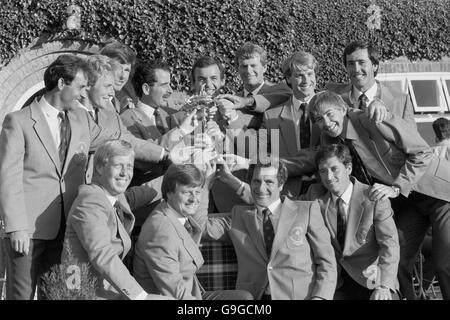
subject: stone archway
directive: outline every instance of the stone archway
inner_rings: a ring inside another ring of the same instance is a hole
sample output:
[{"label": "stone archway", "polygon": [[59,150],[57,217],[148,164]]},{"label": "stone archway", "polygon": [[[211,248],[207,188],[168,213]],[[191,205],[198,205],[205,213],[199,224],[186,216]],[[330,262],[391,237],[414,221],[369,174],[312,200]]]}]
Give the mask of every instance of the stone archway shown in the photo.
[{"label": "stone archway", "polygon": [[0,129],[6,114],[13,111],[20,109],[35,95],[44,89],[43,74],[48,65],[56,59],[58,55],[66,53],[74,54],[82,56],[98,53],[100,48],[98,44],[78,39],[50,39],[43,37],[37,39],[27,48],[20,51],[0,72]]}]

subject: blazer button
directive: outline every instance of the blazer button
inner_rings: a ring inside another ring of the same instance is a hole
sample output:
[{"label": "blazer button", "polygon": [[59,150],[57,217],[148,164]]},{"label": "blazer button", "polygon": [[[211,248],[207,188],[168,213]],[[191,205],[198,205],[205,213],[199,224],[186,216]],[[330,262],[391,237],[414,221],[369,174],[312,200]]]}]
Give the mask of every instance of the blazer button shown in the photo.
[{"label": "blazer button", "polygon": [[268,269],[270,271],[274,268],[271,266],[269,266]]}]

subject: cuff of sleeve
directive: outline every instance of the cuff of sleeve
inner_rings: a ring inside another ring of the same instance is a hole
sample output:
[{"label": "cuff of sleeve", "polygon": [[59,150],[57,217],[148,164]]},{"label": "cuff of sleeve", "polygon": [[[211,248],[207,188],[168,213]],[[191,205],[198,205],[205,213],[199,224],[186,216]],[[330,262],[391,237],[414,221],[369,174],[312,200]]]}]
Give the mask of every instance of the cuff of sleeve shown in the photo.
[{"label": "cuff of sleeve", "polygon": [[133,300],[145,300],[147,296],[147,292],[146,292],[143,290],[140,294],[136,296]]},{"label": "cuff of sleeve", "polygon": [[163,161],[168,159],[168,153],[165,148],[162,148],[161,151],[160,157],[160,161]]},{"label": "cuff of sleeve", "polygon": [[243,182],[242,181],[239,187],[236,192],[236,195],[241,196],[243,192],[245,187],[245,183]]}]

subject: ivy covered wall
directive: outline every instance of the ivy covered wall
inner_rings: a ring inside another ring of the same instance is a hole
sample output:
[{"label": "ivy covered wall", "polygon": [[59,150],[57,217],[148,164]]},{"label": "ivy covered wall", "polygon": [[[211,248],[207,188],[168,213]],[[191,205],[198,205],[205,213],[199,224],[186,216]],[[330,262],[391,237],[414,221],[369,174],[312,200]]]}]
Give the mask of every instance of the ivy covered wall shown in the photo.
[{"label": "ivy covered wall", "polygon": [[[427,59],[433,61],[438,60],[450,53],[450,0],[219,0],[2,0],[0,11],[0,65],[6,65],[20,50],[29,46],[32,40],[43,35],[58,33],[60,36],[87,39],[100,43],[111,36],[133,47],[140,57],[155,58],[164,57],[173,68],[174,85],[179,91],[189,88],[189,70],[195,59],[204,54],[212,55],[225,64],[228,90],[239,90],[240,82],[234,64],[234,52],[245,41],[253,41],[266,48],[269,56],[267,79],[274,82],[281,80],[280,63],[293,51],[303,49],[314,54],[321,65],[319,73],[319,88],[329,81],[345,81],[345,73],[341,61],[341,54],[346,44],[355,39],[369,39],[381,47],[384,61],[404,55],[411,60]],[[66,9],[72,2],[82,8],[82,28],[81,32],[64,31],[67,16]],[[376,23],[376,12],[367,10],[371,4],[380,7],[380,29],[369,29],[367,24]]]}]

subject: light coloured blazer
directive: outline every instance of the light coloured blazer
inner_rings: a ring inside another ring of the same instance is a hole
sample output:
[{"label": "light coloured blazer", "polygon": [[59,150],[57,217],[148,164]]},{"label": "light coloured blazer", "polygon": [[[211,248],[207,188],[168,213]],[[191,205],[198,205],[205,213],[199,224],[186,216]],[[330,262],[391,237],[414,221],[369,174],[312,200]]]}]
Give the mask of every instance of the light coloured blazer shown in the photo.
[{"label": "light coloured blazer", "polygon": [[89,150],[94,150],[110,138],[119,138],[119,132],[115,135],[103,131],[95,124],[86,111],[79,109],[73,109],[68,112],[68,117],[71,128],[71,136],[64,168],[61,171],[58,150],[55,144],[44,115],[36,99],[31,105],[20,110],[9,114],[5,118],[0,138],[0,213],[5,223],[5,232],[21,231],[28,231],[32,239],[54,239],[60,227],[61,213],[67,214],[77,194],[78,187],[84,183],[85,173]]},{"label": "light coloured blazer", "polygon": [[167,149],[171,149],[172,147],[183,139],[183,135],[181,133],[179,128],[173,125],[170,115],[176,112],[175,110],[171,110],[160,108],[161,119],[165,129],[165,132],[159,132],[159,131],[149,117],[138,107],[130,109],[126,109],[120,116],[124,124],[131,133],[136,137],[145,140],[150,140]]},{"label": "light coloured blazer", "polygon": [[[349,206],[344,248],[340,246],[336,237],[337,231],[337,213],[334,205],[329,206],[332,202],[331,194],[320,184],[311,185],[304,199],[309,200],[318,200],[326,226],[329,231],[339,267],[338,272],[343,268],[361,286],[372,289],[379,285],[383,285],[395,290],[399,289],[397,278],[397,273],[400,256],[398,234],[393,217],[393,213],[389,200],[376,202],[369,200],[368,193],[370,186],[363,184],[351,177],[354,184]],[[372,275],[375,270],[379,274]]]},{"label": "light coloured blazer", "polygon": [[[383,84],[376,80],[378,87],[378,92],[377,97],[385,103],[387,108],[390,112],[398,117],[402,118],[408,122],[413,128],[417,127],[416,123],[414,119],[414,113],[412,104],[409,95],[402,92],[391,89],[387,87]],[[350,100],[350,97],[352,88],[352,84],[332,83],[328,83],[325,89],[339,94],[348,105],[349,106],[358,109],[358,106],[354,106]]]},{"label": "light coloured blazer", "polygon": [[[97,116],[97,123],[104,131],[116,136],[120,136],[120,139],[127,141],[132,145],[135,152],[135,159],[145,163],[147,167],[159,162],[162,154],[162,147],[151,141],[146,141],[138,138],[129,132],[116,111],[111,108],[109,109],[98,109]],[[93,168],[93,158],[94,154],[90,154],[89,161],[86,171],[86,182],[90,182],[92,178]]]},{"label": "light coloured blazer", "polygon": [[155,209],[147,219],[142,227],[137,244],[133,264],[134,275],[136,279],[145,290],[150,293],[161,294],[181,300],[196,299],[201,299],[203,291],[195,273],[204,263],[202,255],[198,246],[201,238],[201,229],[193,219],[189,218],[194,227],[195,232],[193,238],[178,220],[179,215],[163,201]]},{"label": "light coloured blazer", "polygon": [[[416,130],[412,130],[409,124],[403,119],[393,116],[379,124],[374,124],[361,112],[351,112],[344,118],[345,128],[341,136],[352,140],[354,146],[364,164],[371,175],[386,184],[398,186],[402,194],[407,198],[412,190],[445,201],[450,201],[450,161],[435,155],[432,150]],[[331,138],[323,133],[322,142],[328,144],[337,142],[336,138]]]},{"label": "light coloured blazer", "polygon": [[[233,128],[252,129],[259,129],[262,121],[262,114],[265,110],[285,102],[289,98],[292,93],[291,89],[284,83],[274,84],[264,82],[262,87],[254,97],[255,101],[255,109],[251,111],[245,108],[236,110],[239,118],[233,122],[232,126]],[[237,95],[243,97],[245,91],[241,90]]]},{"label": "light coloured blazer", "polygon": [[143,289],[132,276],[122,261],[131,248],[131,240],[129,235],[134,225],[134,217],[123,194],[118,196],[124,215],[124,224],[120,221],[115,209],[106,196],[105,191],[99,186],[94,184],[80,186],[79,193],[68,215],[62,259],[66,259],[69,247],[74,258],[82,263],[90,263],[93,267],[94,273],[98,278],[98,284],[97,295],[108,299],[121,298],[133,299],[143,292]]},{"label": "light coloured blazer", "polygon": [[260,299],[269,283],[272,300],[300,300],[318,297],[325,299],[332,299],[335,291],[337,275],[335,257],[328,230],[326,228],[317,202],[301,201],[293,201],[286,197],[282,202],[281,212],[273,244],[271,258],[267,256],[263,237],[257,219],[257,209],[253,206],[237,206],[232,209],[231,218],[211,218],[204,224],[206,229],[205,236],[214,239],[225,239],[228,235],[234,246],[238,261],[238,274],[236,289],[249,291],[256,299]]}]

